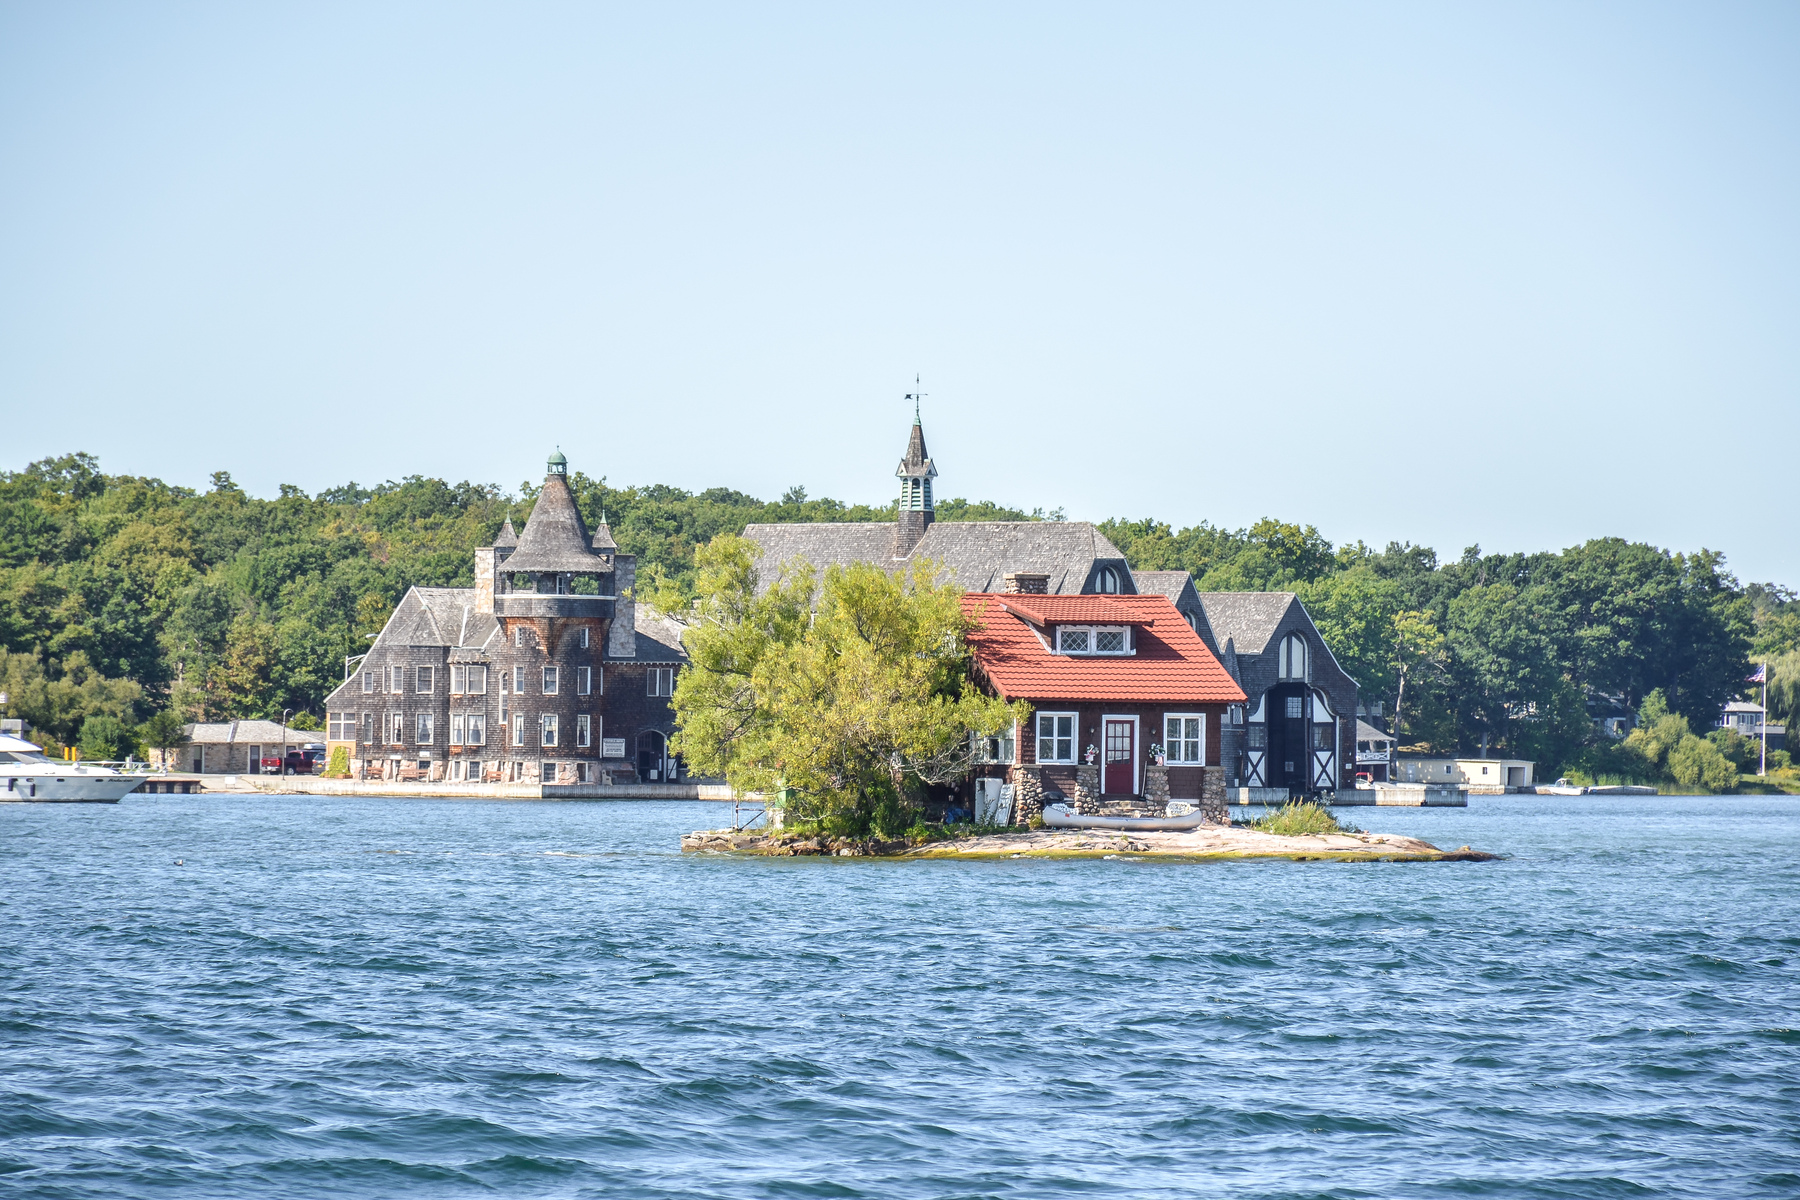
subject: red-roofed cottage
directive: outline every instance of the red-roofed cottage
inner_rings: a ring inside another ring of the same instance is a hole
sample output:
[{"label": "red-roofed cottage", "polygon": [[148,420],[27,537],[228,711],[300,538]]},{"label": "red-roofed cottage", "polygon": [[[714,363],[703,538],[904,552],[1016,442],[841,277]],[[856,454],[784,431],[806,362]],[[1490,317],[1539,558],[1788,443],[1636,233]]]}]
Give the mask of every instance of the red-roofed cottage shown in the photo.
[{"label": "red-roofed cottage", "polygon": [[1246,695],[1165,595],[1047,595],[1044,576],[1016,573],[1006,577],[1012,592],[964,594],[963,610],[977,624],[969,636],[978,683],[1007,700],[1026,700],[1034,710],[1028,726],[1008,738],[990,739],[976,778],[1012,783],[1015,820],[1024,819],[1059,792],[1083,811],[1161,815],[1170,800],[1188,800],[1225,821],[1225,777],[1220,758],[1221,725],[1227,705],[1243,704]]}]

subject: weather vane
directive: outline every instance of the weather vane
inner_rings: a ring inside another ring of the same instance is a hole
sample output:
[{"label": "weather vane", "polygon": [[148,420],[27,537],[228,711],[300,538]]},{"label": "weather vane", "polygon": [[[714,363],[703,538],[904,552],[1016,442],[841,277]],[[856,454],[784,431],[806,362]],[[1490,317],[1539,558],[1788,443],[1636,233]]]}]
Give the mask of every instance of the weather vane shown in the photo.
[{"label": "weather vane", "polygon": [[905,398],[913,399],[915,403],[915,424],[920,423],[920,412],[919,407],[921,399],[927,394],[917,390],[920,385],[920,377],[916,372],[915,377],[915,392],[906,394]]}]

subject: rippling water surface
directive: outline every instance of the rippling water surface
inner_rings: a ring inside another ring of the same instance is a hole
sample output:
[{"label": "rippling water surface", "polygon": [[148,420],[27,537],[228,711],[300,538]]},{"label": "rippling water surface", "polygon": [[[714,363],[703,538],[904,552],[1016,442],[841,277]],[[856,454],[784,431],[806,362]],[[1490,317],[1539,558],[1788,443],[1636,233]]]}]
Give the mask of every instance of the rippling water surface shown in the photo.
[{"label": "rippling water surface", "polygon": [[1800,1182],[1800,800],[1753,798],[1475,798],[1469,810],[1356,810],[1363,825],[1511,854],[1494,864],[748,861],[679,855],[678,834],[720,821],[717,805],[138,796],[118,806],[0,805],[0,1193],[51,1196],[1189,1196],[1796,1196]]}]

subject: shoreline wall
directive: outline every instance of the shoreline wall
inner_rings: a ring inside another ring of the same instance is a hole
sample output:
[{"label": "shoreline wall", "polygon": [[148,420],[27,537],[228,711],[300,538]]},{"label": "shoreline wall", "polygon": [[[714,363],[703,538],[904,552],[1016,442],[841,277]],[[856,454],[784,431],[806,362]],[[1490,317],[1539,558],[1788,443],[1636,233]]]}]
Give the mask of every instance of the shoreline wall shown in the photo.
[{"label": "shoreline wall", "polygon": [[407,798],[535,799],[578,800],[676,800],[725,802],[760,799],[752,796],[741,796],[726,784],[686,783],[665,784],[643,783],[614,785],[519,783],[474,784],[447,782],[394,782],[326,779],[304,776],[256,776],[239,775],[202,777],[205,791],[244,794],[351,796]]}]

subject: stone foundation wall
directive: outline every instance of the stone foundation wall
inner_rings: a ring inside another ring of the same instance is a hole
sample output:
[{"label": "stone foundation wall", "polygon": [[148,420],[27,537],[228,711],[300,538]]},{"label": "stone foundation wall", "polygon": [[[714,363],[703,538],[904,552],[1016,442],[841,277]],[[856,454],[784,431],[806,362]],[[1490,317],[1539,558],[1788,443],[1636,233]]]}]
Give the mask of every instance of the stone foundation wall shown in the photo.
[{"label": "stone foundation wall", "polygon": [[1076,779],[1074,791],[1069,795],[1069,801],[1077,812],[1084,813],[1092,811],[1092,806],[1098,802],[1101,793],[1099,767],[1094,765],[1078,765],[1075,770]]},{"label": "stone foundation wall", "polygon": [[1013,824],[1028,825],[1033,817],[1041,816],[1043,805],[1043,788],[1040,768],[1032,766],[1015,766],[1012,770],[1013,796]]},{"label": "stone foundation wall", "polygon": [[1166,806],[1171,796],[1169,784],[1169,767],[1160,765],[1152,765],[1144,768],[1144,798],[1148,801]]},{"label": "stone foundation wall", "polygon": [[1203,777],[1200,808],[1209,823],[1224,825],[1230,825],[1230,817],[1226,802],[1226,769],[1222,767],[1205,767]]}]

